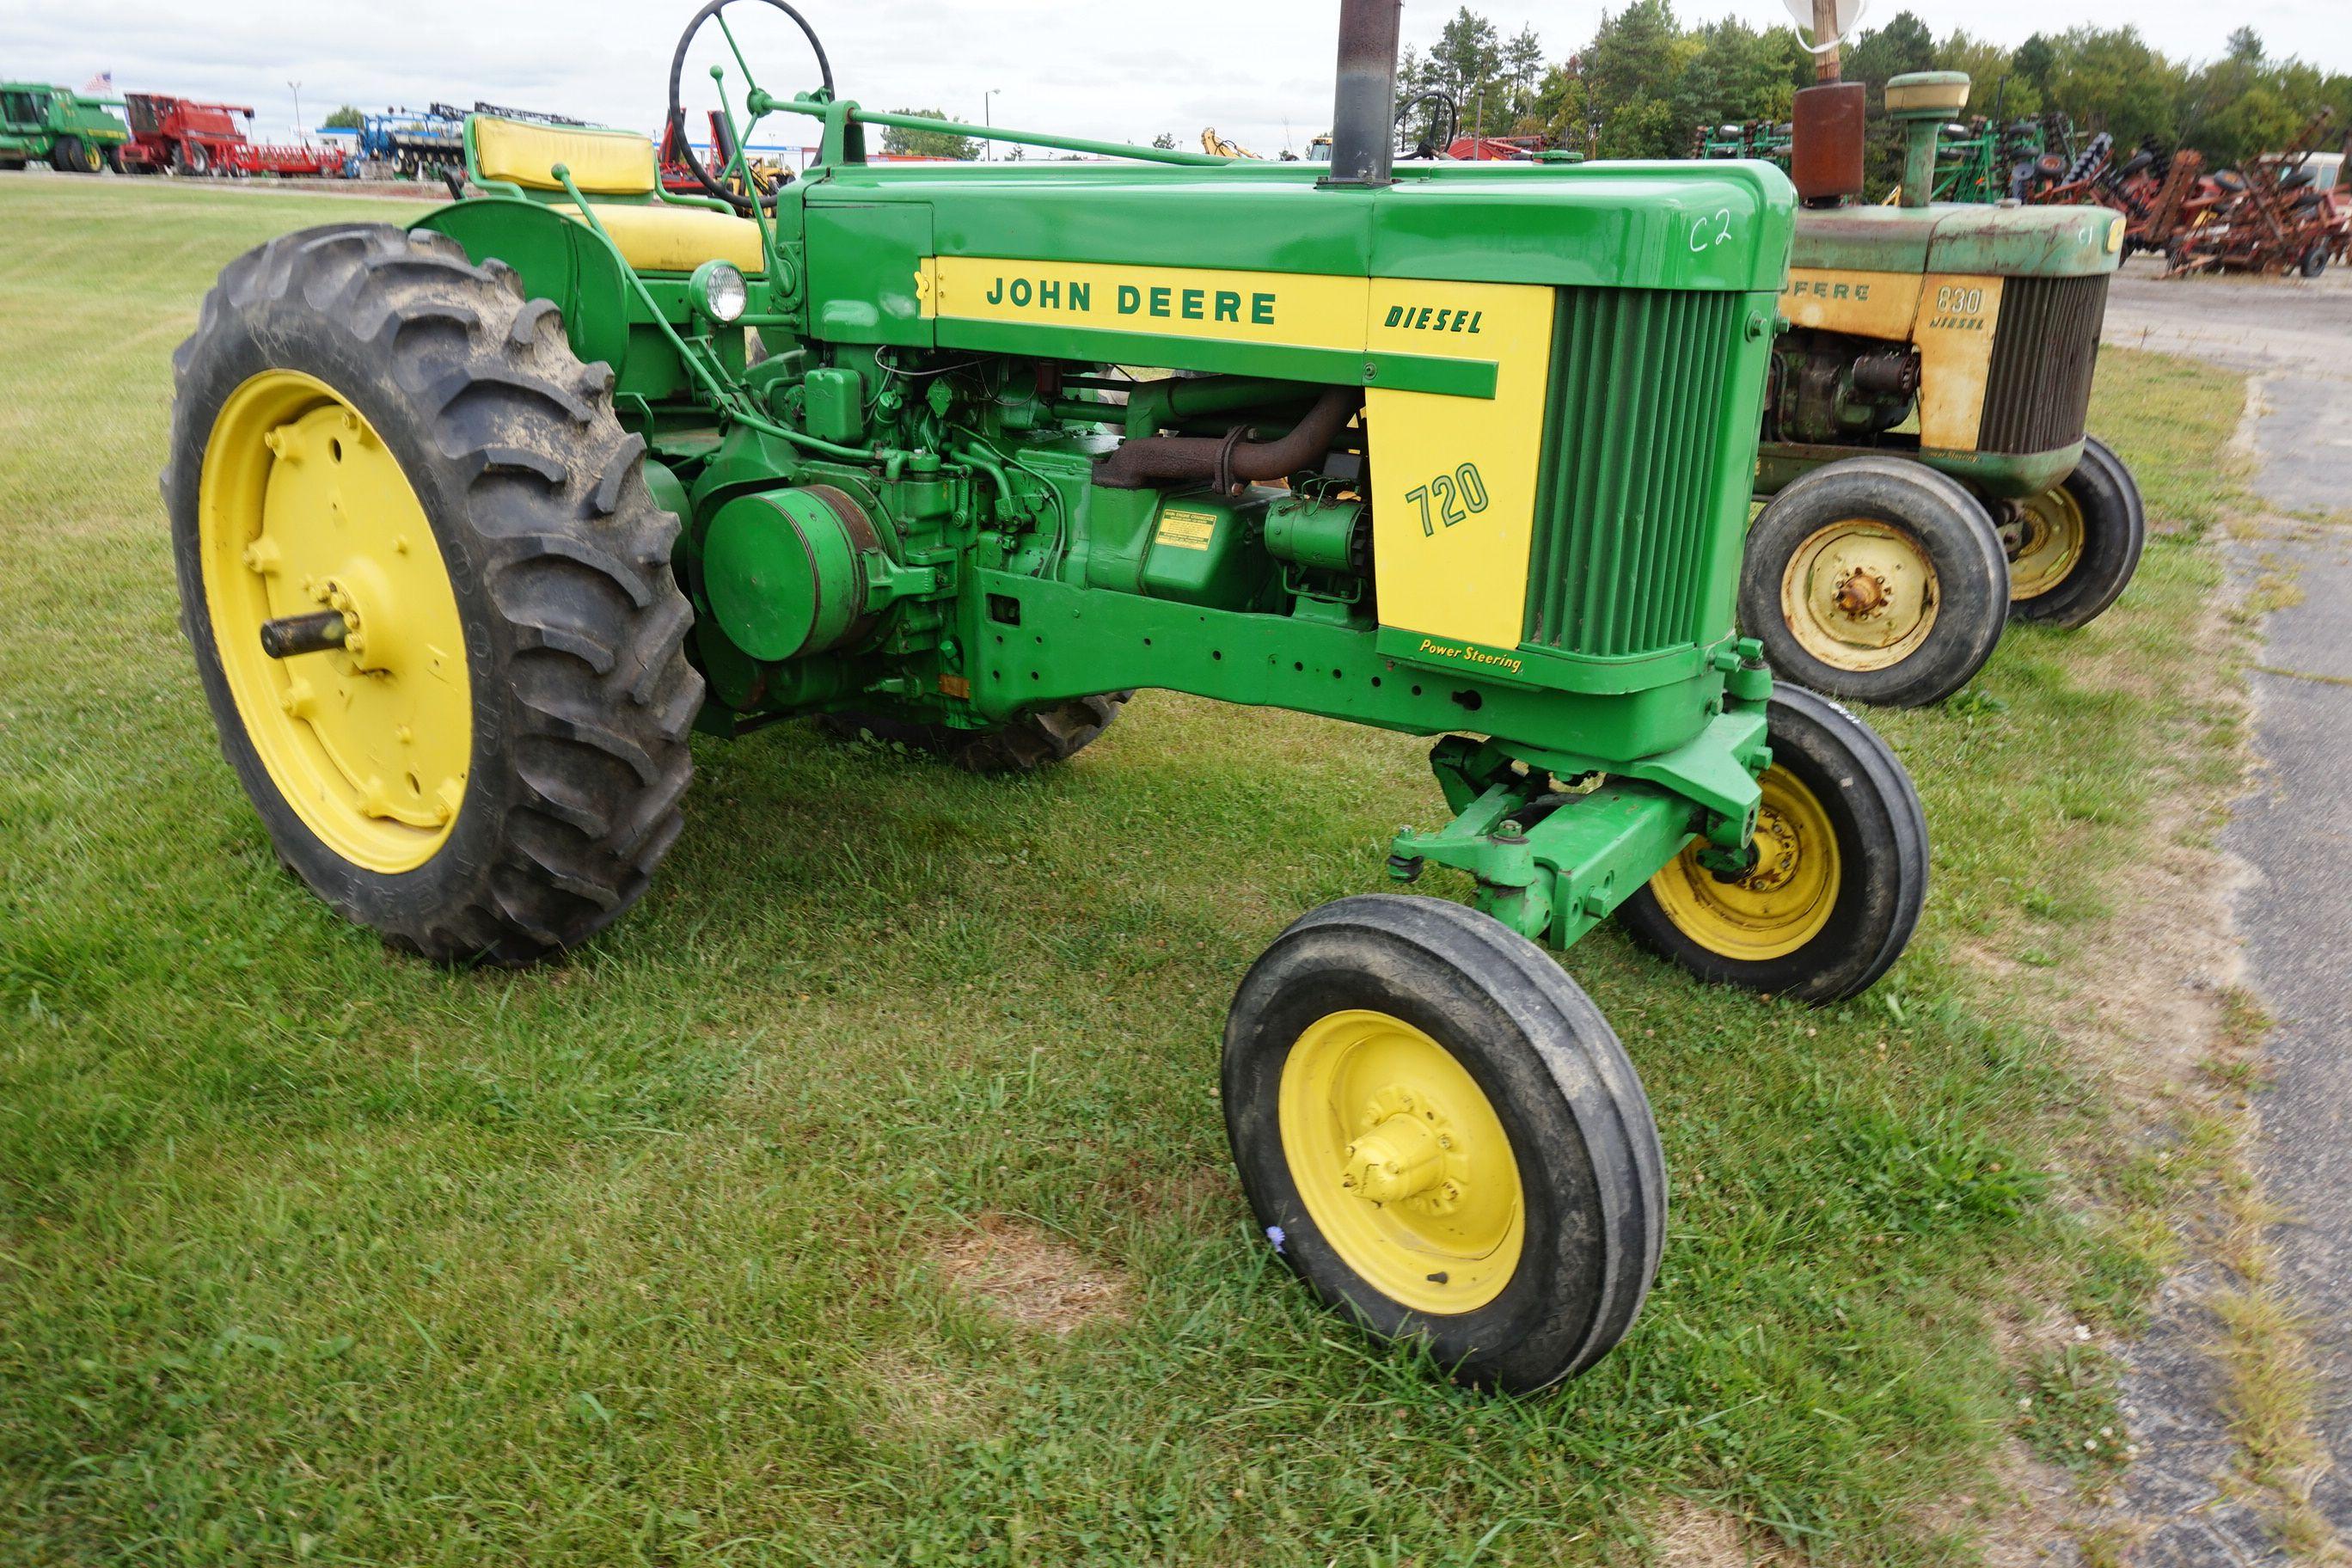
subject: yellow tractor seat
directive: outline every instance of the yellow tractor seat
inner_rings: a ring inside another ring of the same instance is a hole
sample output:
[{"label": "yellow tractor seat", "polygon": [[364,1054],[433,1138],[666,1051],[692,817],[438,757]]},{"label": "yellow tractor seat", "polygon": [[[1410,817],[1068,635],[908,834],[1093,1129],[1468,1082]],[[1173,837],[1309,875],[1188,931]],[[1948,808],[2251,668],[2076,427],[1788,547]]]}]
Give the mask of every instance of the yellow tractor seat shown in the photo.
[{"label": "yellow tractor seat", "polygon": [[[748,277],[765,271],[759,226],[751,220],[711,210],[678,205],[597,203],[593,212],[626,263],[637,271],[690,272],[707,259],[727,260]],[[551,210],[583,222],[576,207],[560,203]]]},{"label": "yellow tractor seat", "polygon": [[[528,191],[562,192],[564,186],[552,171],[562,164],[583,196],[615,198],[593,203],[595,215],[629,266],[641,271],[689,272],[708,259],[725,259],[749,276],[765,271],[759,228],[751,220],[702,207],[669,204],[657,199],[659,166],[653,142],[634,132],[583,127],[554,126],[478,114],[470,125],[476,174],[481,179],[509,182]],[[552,209],[577,221],[586,222],[576,205],[556,203]]]}]

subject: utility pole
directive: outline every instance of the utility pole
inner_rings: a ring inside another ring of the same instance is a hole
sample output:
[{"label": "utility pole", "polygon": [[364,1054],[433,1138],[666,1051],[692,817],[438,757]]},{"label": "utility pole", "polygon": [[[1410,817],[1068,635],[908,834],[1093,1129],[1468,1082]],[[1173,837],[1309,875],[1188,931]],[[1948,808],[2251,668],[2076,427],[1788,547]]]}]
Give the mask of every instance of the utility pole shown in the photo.
[{"label": "utility pole", "polygon": [[289,80],[289,85],[293,93],[294,102],[294,117],[296,135],[299,141],[303,135],[302,118],[299,101],[299,93],[300,82]]},{"label": "utility pole", "polygon": [[[986,89],[983,94],[983,128],[992,130],[992,100],[1002,89]],[[983,161],[993,162],[992,141],[983,139]]]}]

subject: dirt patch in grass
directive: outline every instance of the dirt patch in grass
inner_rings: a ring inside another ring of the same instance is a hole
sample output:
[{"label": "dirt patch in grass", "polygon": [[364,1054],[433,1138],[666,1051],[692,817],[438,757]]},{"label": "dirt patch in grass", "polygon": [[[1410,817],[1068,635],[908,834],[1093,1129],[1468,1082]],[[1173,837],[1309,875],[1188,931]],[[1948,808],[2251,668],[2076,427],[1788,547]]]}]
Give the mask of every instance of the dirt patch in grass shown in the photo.
[{"label": "dirt patch in grass", "polygon": [[1670,1508],[1651,1524],[1651,1542],[1658,1568],[1776,1568],[1797,1560],[1748,1531],[1733,1515],[1685,1503]]},{"label": "dirt patch in grass", "polygon": [[950,1352],[934,1340],[901,1345],[877,1347],[859,1362],[866,1386],[863,1400],[887,1431],[901,1438],[920,1440],[941,1433],[964,1434],[978,1429],[989,1405],[981,1387],[954,1364]]},{"label": "dirt patch in grass", "polygon": [[1124,1321],[1128,1314],[1129,1291],[1124,1281],[1087,1261],[1073,1248],[1024,1223],[997,1215],[983,1215],[972,1230],[942,1240],[935,1249],[941,1273],[950,1282],[1024,1328],[1063,1336],[1090,1323]]}]

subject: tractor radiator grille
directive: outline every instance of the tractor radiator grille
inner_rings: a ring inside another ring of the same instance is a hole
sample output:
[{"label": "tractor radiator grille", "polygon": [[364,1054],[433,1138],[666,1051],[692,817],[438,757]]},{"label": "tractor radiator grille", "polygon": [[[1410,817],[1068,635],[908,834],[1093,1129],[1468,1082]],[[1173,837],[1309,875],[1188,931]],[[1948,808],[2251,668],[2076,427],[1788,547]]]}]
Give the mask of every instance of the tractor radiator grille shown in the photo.
[{"label": "tractor radiator grille", "polygon": [[2024,278],[2008,279],[2003,289],[1978,441],[1979,450],[1990,453],[2031,453],[2067,447],[2083,437],[2109,279],[2104,276],[2059,279]]},{"label": "tractor radiator grille", "polygon": [[1743,300],[1731,293],[1573,287],[1561,291],[1555,323],[1546,449],[1532,542],[1526,640],[1571,654],[1604,658],[1641,654],[1692,642],[1714,519],[1707,500],[1715,486],[1724,394]]}]

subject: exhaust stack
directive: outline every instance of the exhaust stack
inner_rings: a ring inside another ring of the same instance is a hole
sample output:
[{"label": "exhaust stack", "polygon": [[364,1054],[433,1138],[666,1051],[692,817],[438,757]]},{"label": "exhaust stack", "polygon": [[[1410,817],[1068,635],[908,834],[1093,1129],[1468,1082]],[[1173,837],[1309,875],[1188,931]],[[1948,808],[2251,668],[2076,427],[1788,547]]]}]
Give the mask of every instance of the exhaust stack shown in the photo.
[{"label": "exhaust stack", "polygon": [[1320,183],[1329,186],[1375,188],[1391,184],[1396,103],[1395,77],[1402,0],[1342,0],[1329,174]]}]

